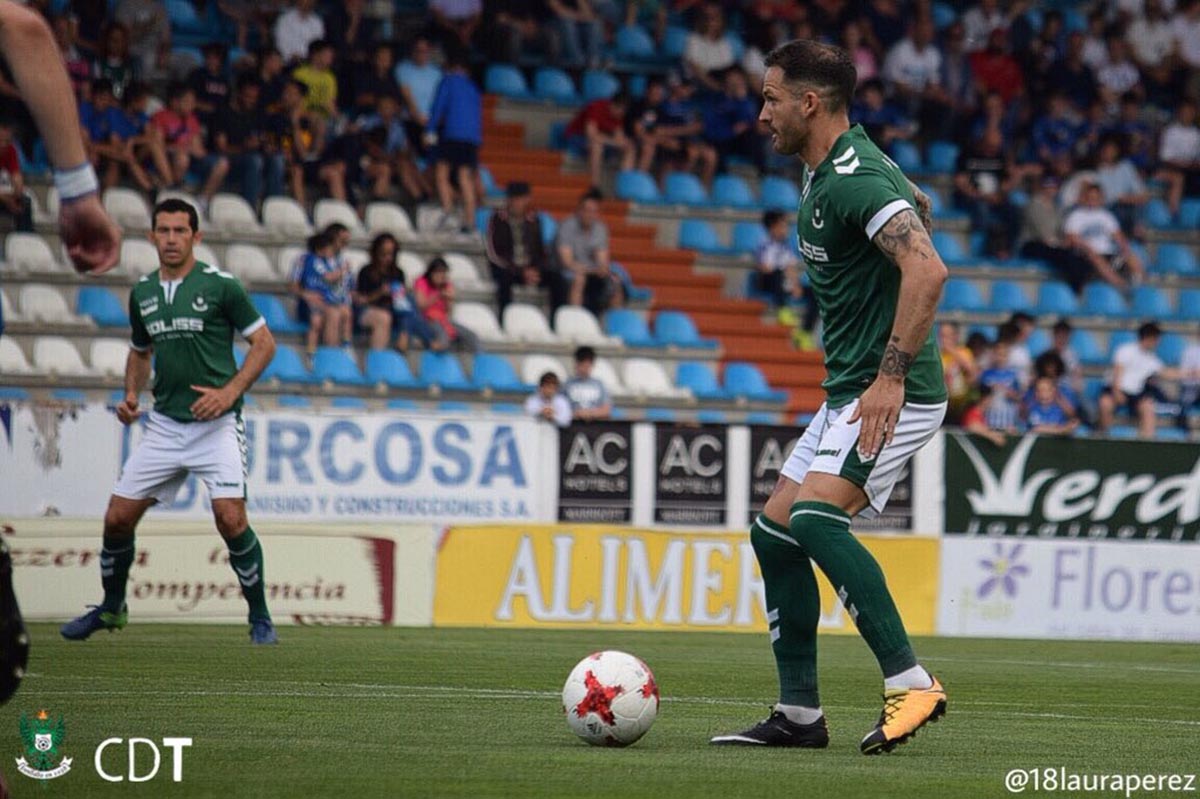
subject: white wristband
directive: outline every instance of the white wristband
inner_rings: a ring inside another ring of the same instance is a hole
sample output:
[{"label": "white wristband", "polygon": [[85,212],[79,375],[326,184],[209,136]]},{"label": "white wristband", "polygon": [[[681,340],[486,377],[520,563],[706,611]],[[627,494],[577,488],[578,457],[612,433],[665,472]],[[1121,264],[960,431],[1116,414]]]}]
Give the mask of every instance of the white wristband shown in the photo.
[{"label": "white wristband", "polygon": [[99,184],[97,176],[91,163],[86,162],[78,166],[68,169],[54,171],[53,176],[55,187],[59,195],[60,201],[68,201],[78,199],[84,196],[95,193],[99,190]]}]

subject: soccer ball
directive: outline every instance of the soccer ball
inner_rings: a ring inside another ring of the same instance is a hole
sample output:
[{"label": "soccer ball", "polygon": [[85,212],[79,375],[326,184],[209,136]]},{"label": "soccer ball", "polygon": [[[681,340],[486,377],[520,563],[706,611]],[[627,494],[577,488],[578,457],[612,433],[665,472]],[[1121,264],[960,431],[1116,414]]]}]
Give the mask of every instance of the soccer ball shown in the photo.
[{"label": "soccer ball", "polygon": [[635,656],[614,649],[592,653],[576,665],[567,678],[562,697],[567,723],[571,731],[591,745],[627,747],[640,739],[649,729],[657,716],[659,701],[659,690],[649,667]]}]

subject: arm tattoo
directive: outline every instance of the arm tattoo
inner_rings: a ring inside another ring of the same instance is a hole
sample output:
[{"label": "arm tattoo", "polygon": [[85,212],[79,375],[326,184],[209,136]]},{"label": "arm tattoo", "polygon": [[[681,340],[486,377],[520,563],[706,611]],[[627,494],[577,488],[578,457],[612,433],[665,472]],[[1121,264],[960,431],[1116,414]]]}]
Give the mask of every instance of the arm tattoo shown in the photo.
[{"label": "arm tattoo", "polygon": [[928,233],[913,210],[907,209],[895,214],[876,234],[873,240],[876,245],[893,263],[897,263],[903,258],[914,255],[921,258],[931,259],[936,256]]},{"label": "arm tattoo", "polygon": [[900,350],[897,345],[899,337],[893,336],[886,348],[880,368],[880,374],[894,377],[898,377],[902,379],[906,377],[915,359],[914,355]]},{"label": "arm tattoo", "polygon": [[914,196],[917,206],[917,211],[921,222],[927,232],[932,233],[933,229],[932,222],[932,199],[914,183],[909,179],[908,184]]}]

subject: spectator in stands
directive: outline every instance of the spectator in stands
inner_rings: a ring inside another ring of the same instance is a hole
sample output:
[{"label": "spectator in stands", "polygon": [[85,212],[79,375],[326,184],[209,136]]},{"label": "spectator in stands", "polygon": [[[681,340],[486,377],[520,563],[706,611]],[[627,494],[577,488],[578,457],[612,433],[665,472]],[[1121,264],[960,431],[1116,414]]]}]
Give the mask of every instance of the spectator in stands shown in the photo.
[{"label": "spectator in stands", "polygon": [[1179,424],[1184,430],[1188,429],[1188,416],[1200,403],[1200,331],[1196,333],[1184,349],[1181,359],[1180,368],[1180,407]]},{"label": "spectator in stands", "polygon": [[195,69],[189,77],[188,82],[196,94],[196,102],[197,114],[206,125],[210,123],[213,113],[229,105],[230,95],[230,86],[226,68],[226,49],[223,43],[214,42],[206,44],[202,49],[203,64]]},{"label": "spectator in stands", "polygon": [[1132,20],[1126,31],[1126,37],[1133,59],[1142,70],[1150,70],[1161,65],[1174,55],[1176,48],[1175,38],[1168,15],[1164,9],[1162,0],[1145,0],[1143,12]]},{"label": "spectator in stands", "polygon": [[864,34],[864,23],[859,20],[851,20],[843,26],[841,46],[851,55],[856,69],[857,81],[860,88],[865,82],[875,79],[879,73],[878,57],[869,45]]},{"label": "spectator in stands", "polygon": [[1153,439],[1156,426],[1157,404],[1167,402],[1158,380],[1179,379],[1179,370],[1166,367],[1155,353],[1163,335],[1156,322],[1146,322],[1139,327],[1136,341],[1127,342],[1116,349],[1107,383],[1099,397],[1099,416],[1097,429],[1102,432],[1109,431],[1118,411],[1123,409],[1136,420],[1139,438]]},{"label": "spectator in stands", "polygon": [[171,168],[162,133],[152,126],[147,112],[151,98],[149,88],[141,82],[134,82],[127,88],[121,104],[125,130],[127,131],[135,160],[141,165],[148,163],[153,165],[155,172],[151,177],[157,187],[165,186],[171,174]]},{"label": "spectator in stands", "polygon": [[383,97],[393,97],[398,101],[400,97],[400,87],[394,76],[394,51],[390,44],[382,43],[375,46],[369,63],[358,68],[353,79],[353,100],[354,114],[358,116],[376,111],[379,103]]},{"label": "spectator in stands", "polygon": [[1129,92],[1122,97],[1117,121],[1110,127],[1109,132],[1116,135],[1120,138],[1125,155],[1142,174],[1153,168],[1156,158],[1154,147],[1156,140],[1156,130],[1142,119],[1143,102],[1136,94]]},{"label": "spectator in stands", "polygon": [[360,130],[367,131],[377,128],[384,130],[384,137],[381,149],[383,159],[382,163],[389,168],[385,171],[375,164],[369,164],[366,169],[374,184],[374,196],[384,199],[390,191],[390,175],[397,176],[407,195],[416,203],[424,202],[430,197],[432,189],[424,173],[419,170],[402,120],[399,100],[394,94],[384,94],[377,100],[376,111],[359,118],[356,123]]},{"label": "spectator in stands", "polygon": [[1018,388],[1022,391],[1029,385],[1032,375],[1032,359],[1026,343],[1033,329],[1033,317],[1025,313],[1018,312],[1013,314],[1008,321],[998,326],[996,343],[997,347],[993,348],[992,359],[989,368],[998,367],[1000,349],[999,345],[1003,344],[1003,366],[1015,375]]},{"label": "spectator in stands", "polygon": [[190,86],[178,85],[171,89],[167,107],[157,112],[151,119],[151,124],[162,134],[173,171],[168,180],[171,185],[182,184],[191,170],[203,176],[204,181],[198,198],[204,211],[208,203],[221,186],[229,170],[229,160],[218,154],[210,154],[204,146],[200,123],[195,113],[195,92]]},{"label": "spectator in stands", "polygon": [[1022,257],[1047,262],[1077,295],[1081,293],[1085,284],[1092,278],[1094,270],[1091,261],[1081,252],[1068,244],[1062,236],[1062,214],[1056,202],[1059,180],[1053,175],[1046,175],[1037,183],[1037,187],[1023,210],[1023,223],[1019,253]]},{"label": "spectator in stands", "polygon": [[[272,23],[276,21],[284,4],[281,0],[217,0],[217,5],[221,14],[233,24],[235,30],[234,43],[237,48],[246,50],[250,41],[250,32],[253,27],[256,39],[260,44],[273,42]],[[301,48],[299,52],[303,54],[305,48]]]},{"label": "spectator in stands", "polygon": [[115,11],[115,20],[127,28],[129,35],[130,53],[137,63],[141,77],[145,79],[160,73],[167,64],[171,51],[171,30],[169,18],[163,3],[158,0],[118,0]]},{"label": "spectator in stands", "polygon": [[985,252],[990,256],[1005,260],[1010,257],[1020,226],[1019,212],[1009,199],[1009,193],[1017,181],[1017,172],[1004,154],[1002,133],[993,127],[983,132],[983,136],[960,153],[954,178],[954,200],[956,206],[970,215],[973,227],[986,233]]},{"label": "spectator in stands", "polygon": [[915,132],[915,125],[902,111],[886,99],[882,82],[878,80],[870,80],[860,84],[857,93],[857,98],[851,107],[849,116],[851,124],[860,124],[875,143],[885,150],[891,146],[895,140],[909,140]]},{"label": "spectator in stands", "polygon": [[982,105],[971,126],[971,140],[977,140],[981,138],[986,130],[990,128],[999,130],[1004,141],[1011,141],[1015,133],[1017,122],[1014,112],[1020,111],[1018,106],[1007,106],[999,93],[991,92],[984,95]]},{"label": "spectator in stands", "polygon": [[941,85],[942,54],[934,41],[934,28],[931,19],[920,17],[910,25],[908,36],[896,44],[888,53],[883,66],[883,76],[892,86],[896,98],[906,104],[908,112],[917,118],[924,132],[936,130],[949,115],[952,108],[951,99]]},{"label": "spectator in stands", "polygon": [[292,196],[303,205],[306,201],[305,180],[310,167],[314,174],[318,168],[317,160],[324,147],[321,131],[305,110],[305,95],[308,87],[298,81],[290,80],[284,85],[278,107],[268,118],[269,136],[269,151],[283,154]]},{"label": "spectator in stands", "polygon": [[990,365],[981,372],[979,379],[981,388],[985,387],[991,391],[986,417],[990,426],[994,429],[1015,430],[1017,426],[1021,396],[1021,375],[1008,361],[1012,342],[1003,336],[999,336],[993,346]]},{"label": "spectator in stands", "polygon": [[1200,195],[1200,129],[1197,125],[1197,107],[1195,102],[1185,98],[1177,106],[1174,118],[1163,130],[1158,153],[1160,168],[1156,176],[1168,184],[1167,202],[1172,214],[1177,214],[1184,195],[1195,196]]},{"label": "spectator in stands", "polygon": [[603,49],[603,23],[590,0],[544,0],[552,26],[558,37],[559,55],[564,65],[570,67],[585,67],[595,69],[600,65]]},{"label": "spectator in stands", "polygon": [[485,248],[490,272],[496,287],[497,309],[500,316],[512,301],[513,287],[518,284],[549,289],[552,313],[565,302],[565,291],[561,275],[550,267],[548,254],[543,241],[541,222],[538,214],[531,204],[531,191],[528,182],[511,182],[506,189],[506,204],[495,211],[489,219],[485,239]]},{"label": "spectator in stands", "polygon": [[666,88],[661,79],[652,77],[648,81],[642,98],[633,101],[625,116],[625,128],[627,136],[634,140],[638,151],[637,168],[642,171],[649,172],[654,164],[656,156],[659,152],[660,136],[669,148],[673,143],[659,133],[661,110],[666,100]]},{"label": "spectator in stands", "polygon": [[788,235],[788,217],[783,211],[770,210],[763,214],[762,223],[768,237],[755,249],[754,256],[756,268],[756,289],[761,292],[770,295],[776,308],[781,308],[791,303],[802,301],[803,294],[797,271],[799,259]]},{"label": "spectator in stands", "polygon": [[433,106],[433,101],[442,78],[442,70],[431,59],[433,49],[430,41],[425,35],[418,35],[414,41],[408,58],[396,65],[395,74],[408,113],[410,140],[419,151],[423,152],[422,134]]},{"label": "spectator in stands", "polygon": [[274,43],[286,63],[297,62],[308,54],[310,46],[313,42],[324,38],[326,34],[324,20],[315,12],[316,0],[294,0],[293,6],[279,15],[274,26]]},{"label": "spectator in stands", "polygon": [[566,136],[582,144],[587,154],[590,178],[593,186],[601,186],[604,156],[611,151],[620,156],[620,168],[624,170],[633,169],[636,156],[636,144],[626,133],[624,124],[629,103],[625,93],[619,93],[610,99],[596,99],[583,106],[570,121],[565,130]]},{"label": "spectator in stands", "polygon": [[425,129],[426,144],[435,143],[435,181],[443,214],[442,225],[452,218],[454,203],[454,183],[462,196],[463,214],[459,221],[461,234],[470,234],[473,228],[479,190],[478,152],[482,142],[482,100],[479,90],[469,76],[466,54],[461,51],[451,51],[446,58],[446,73],[438,87]]},{"label": "spectator in stands", "polygon": [[1103,65],[1097,68],[1096,77],[1101,99],[1110,107],[1116,106],[1121,96],[1127,92],[1143,93],[1140,86],[1140,74],[1135,64],[1129,57],[1129,47],[1120,32],[1114,32],[1107,37],[1107,60]]},{"label": "spectator in stands", "polygon": [[570,401],[560,393],[559,379],[554,372],[546,371],[539,379],[537,390],[525,400],[524,409],[526,415],[553,423],[559,427],[567,427],[572,421],[572,411]]},{"label": "spectator in stands", "polygon": [[1144,277],[1144,267],[1139,257],[1131,248],[1120,227],[1119,221],[1113,213],[1104,207],[1102,190],[1097,183],[1087,182],[1081,190],[1081,204],[1070,211],[1064,220],[1063,231],[1067,244],[1086,257],[1099,277],[1114,286],[1124,289],[1131,283],[1140,283]]},{"label": "spectator in stands", "polygon": [[1047,435],[1070,435],[1078,426],[1079,422],[1071,405],[1062,395],[1054,378],[1050,376],[1041,376],[1034,383],[1032,400],[1024,407],[1024,416],[1029,432]]},{"label": "spectator in stands", "polygon": [[555,248],[563,279],[570,284],[568,302],[572,305],[586,307],[598,317],[615,302],[619,302],[623,290],[620,282],[611,270],[609,230],[600,216],[600,195],[593,189],[583,195],[574,214],[563,221],[558,230]]},{"label": "spectator in stands", "polygon": [[335,240],[329,231],[321,231],[308,239],[308,251],[301,260],[298,284],[309,318],[309,327],[306,337],[306,353],[311,357],[316,351],[319,339],[327,346],[349,346],[352,328],[348,289],[349,267],[335,263]]},{"label": "spectator in stands", "polygon": [[482,17],[482,0],[430,0],[429,9],[432,18],[431,33],[440,40],[444,49],[469,49]]},{"label": "spectator in stands", "polygon": [[332,255],[328,258],[333,268],[338,270],[346,269],[346,283],[347,291],[352,284],[354,276],[348,268],[344,253],[349,245],[351,238],[350,230],[345,224],[338,222],[332,222],[325,227],[324,232],[330,237],[332,244]]},{"label": "spectator in stands", "polygon": [[395,348],[403,353],[407,350],[409,333],[415,310],[407,290],[406,276],[397,263],[399,245],[395,237],[388,233],[381,233],[372,240],[369,250],[369,261],[359,270],[352,298],[359,309],[358,324],[368,331],[369,349],[374,350],[387,349],[394,330],[396,335]]},{"label": "spectator in stands", "polygon": [[1032,131],[1032,145],[1039,160],[1048,164],[1058,155],[1071,153],[1081,132],[1079,124],[1072,114],[1070,102],[1067,95],[1057,92],[1048,97],[1047,112],[1035,122]]},{"label": "spectator in stands", "polygon": [[570,402],[574,421],[582,422],[609,420],[612,412],[612,404],[607,389],[603,383],[592,376],[596,358],[596,351],[591,346],[580,346],[574,353],[575,374],[566,383],[562,391]]},{"label": "spectator in stands", "polygon": [[978,90],[972,70],[970,54],[967,47],[965,30],[961,21],[954,21],[944,30],[942,36],[942,58],[940,82],[954,111],[953,118],[940,127],[939,134],[957,138],[961,133],[959,129],[962,119],[968,118],[978,106]]},{"label": "spectator in stands", "polygon": [[716,171],[727,172],[729,159],[735,156],[751,163],[761,172],[764,165],[764,142],[757,132],[758,105],[750,96],[745,75],[738,67],[727,70],[723,79],[723,92],[712,102],[704,105],[702,138],[709,148],[701,158],[701,179],[710,187]]},{"label": "spectator in stands", "polygon": [[114,97],[111,83],[107,79],[97,78],[91,85],[91,100],[81,103],[79,111],[81,124],[85,133],[87,152],[101,179],[103,188],[109,188],[117,184],[122,172],[127,172],[143,191],[150,191],[155,186],[135,156],[133,140],[135,132],[128,123]]},{"label": "spectator in stands", "polygon": [[668,167],[685,171],[692,171],[703,157],[707,156],[708,147],[700,136],[703,129],[699,104],[694,99],[695,88],[693,84],[681,80],[676,76],[668,76],[670,94],[659,110],[656,130],[658,150],[668,159]]},{"label": "spectator in stands", "polygon": [[986,48],[971,54],[969,61],[972,73],[980,90],[999,93],[1007,106],[1024,93],[1024,77],[1020,66],[1016,60],[1008,51],[1007,35],[1004,29],[995,29],[988,35]]},{"label": "spectator in stands", "polygon": [[109,80],[114,97],[120,101],[126,87],[138,77],[137,66],[130,56],[128,30],[120,23],[112,22],[106,26],[100,51],[93,60],[92,73],[95,78]]},{"label": "spectator in stands", "polygon": [[981,370],[990,365],[992,354],[993,342],[981,330],[973,330],[968,333],[965,345],[974,358],[977,367]]},{"label": "spectator in stands", "polygon": [[76,39],[81,49],[91,56],[95,56],[102,48],[104,29],[108,19],[109,6],[107,2],[98,2],[94,0],[68,0],[66,12],[76,30]]},{"label": "spectator in stands", "polygon": [[1004,399],[1002,393],[987,385],[981,385],[979,389],[979,401],[967,410],[962,419],[962,428],[968,432],[982,437],[998,447],[1005,445],[1007,435],[1017,434],[1019,421],[1019,414],[1016,406]]},{"label": "spectator in stands", "polygon": [[1076,31],[1068,35],[1066,53],[1062,59],[1050,72],[1048,87],[1052,92],[1061,93],[1066,98],[1067,102],[1077,110],[1085,109],[1090,106],[1096,94],[1096,85],[1094,73],[1083,57],[1085,39],[1081,32]]},{"label": "spectator in stands", "polygon": [[326,30],[325,36],[342,56],[341,60],[356,67],[365,65],[375,46],[375,29],[374,20],[366,14],[366,0],[341,0],[341,2],[330,4],[325,16]]},{"label": "spectator in stands", "polygon": [[322,133],[335,123],[338,113],[337,103],[338,93],[337,79],[332,67],[335,59],[335,51],[328,40],[320,39],[310,43],[307,60],[292,71],[292,78],[308,87],[305,102],[309,117]]},{"label": "spectator in stands", "polygon": [[260,101],[265,108],[270,109],[280,102],[285,84],[291,79],[284,69],[283,57],[277,48],[272,46],[260,49],[256,56],[257,67],[256,74],[261,87],[261,96]]},{"label": "spectator in stands", "polygon": [[[1058,389],[1059,396],[1070,413],[1082,417],[1082,394],[1072,385],[1071,380],[1066,374],[1066,364],[1056,351],[1051,349],[1039,355],[1034,362],[1033,372],[1034,382],[1039,378],[1048,377],[1053,380]],[[1035,388],[1031,385],[1026,392],[1024,400],[1026,407],[1035,399]]]},{"label": "spectator in stands", "polygon": [[368,186],[372,200],[389,196],[392,171],[391,163],[387,153],[388,133],[383,127],[375,127],[368,130],[353,129],[332,140],[322,153],[316,168],[317,181],[324,185],[330,197],[355,205],[359,203],[359,191]]},{"label": "spectator in stands", "polygon": [[1043,354],[1053,353],[1060,359],[1063,365],[1062,381],[1064,385],[1070,388],[1078,398],[1084,390],[1082,365],[1078,355],[1070,343],[1073,329],[1069,321],[1064,318],[1059,318],[1052,328],[1052,348]]},{"label": "spectator in stands", "polygon": [[980,373],[979,367],[971,350],[962,344],[961,335],[961,326],[956,322],[940,322],[938,330],[938,334],[944,377],[949,398],[948,415],[951,420],[959,419],[967,410],[973,396],[976,382]]},{"label": "spectator in stands", "polygon": [[1115,135],[1108,135],[1101,140],[1097,156],[1094,180],[1100,185],[1106,205],[1114,212],[1127,235],[1136,235],[1140,210],[1149,199],[1148,190],[1136,166],[1123,156],[1120,139]]},{"label": "spectator in stands", "polygon": [[963,14],[962,19],[968,50],[972,52],[979,52],[985,50],[989,43],[989,38],[997,29],[1005,33],[1010,25],[1010,20],[1001,7],[999,0],[981,0],[978,4],[971,7]]},{"label": "spectator in stands", "polygon": [[469,329],[452,321],[451,311],[455,296],[455,290],[449,279],[449,266],[443,258],[436,257],[430,261],[424,275],[417,280],[414,286],[415,305],[425,325],[414,327],[414,333],[422,338],[430,349],[441,351],[453,346],[470,353],[479,351],[478,337]]},{"label": "spectator in stands", "polygon": [[282,152],[267,148],[269,124],[259,102],[260,86],[254,74],[244,74],[238,80],[233,100],[215,116],[210,125],[212,151],[228,158],[233,176],[240,184],[241,194],[251,207],[257,209],[263,197],[278,196],[284,193],[285,158]]},{"label": "spectator in stands", "polygon": [[33,232],[32,204],[30,198],[25,195],[25,185],[11,125],[0,121],[0,215],[12,216],[17,232]]},{"label": "spectator in stands", "polygon": [[1194,97],[1200,94],[1200,0],[1186,0],[1179,4],[1179,8],[1171,21],[1178,55],[1183,65],[1189,72],[1184,91],[1187,96]]},{"label": "spectator in stands", "polygon": [[683,62],[689,77],[709,92],[717,93],[722,89],[721,79],[724,72],[737,62],[731,42],[725,36],[725,17],[721,5],[715,2],[705,2],[698,11],[694,30],[688,34],[683,55]]},{"label": "spectator in stands", "polygon": [[542,0],[510,0],[503,4],[490,4],[485,10],[483,45],[493,60],[505,63],[519,63],[525,54],[538,53],[545,55],[547,63],[558,63],[559,49],[558,39],[552,28],[543,24],[545,6]]},{"label": "spectator in stands", "polygon": [[52,27],[72,88],[77,99],[83,99],[88,91],[91,78],[91,64],[76,45],[75,27],[71,19],[65,15],[60,15],[53,18]]}]

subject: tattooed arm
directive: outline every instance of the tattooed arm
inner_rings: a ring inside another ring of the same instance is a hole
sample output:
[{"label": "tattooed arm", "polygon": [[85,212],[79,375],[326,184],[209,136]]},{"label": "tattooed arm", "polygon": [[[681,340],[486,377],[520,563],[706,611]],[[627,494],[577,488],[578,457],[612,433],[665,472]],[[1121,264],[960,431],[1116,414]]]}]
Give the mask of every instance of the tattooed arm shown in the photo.
[{"label": "tattooed arm", "polygon": [[908,179],[908,184],[914,196],[917,206],[917,212],[921,222],[928,233],[932,234],[933,230],[932,217],[932,199],[914,183]]},{"label": "tattooed arm", "polygon": [[861,397],[851,422],[862,419],[858,446],[863,457],[872,458],[891,440],[904,400],[904,382],[910,368],[930,332],[948,273],[930,240],[929,235],[914,210],[906,209],[892,216],[876,234],[872,242],[901,270],[901,281],[894,323],[877,378]]}]

